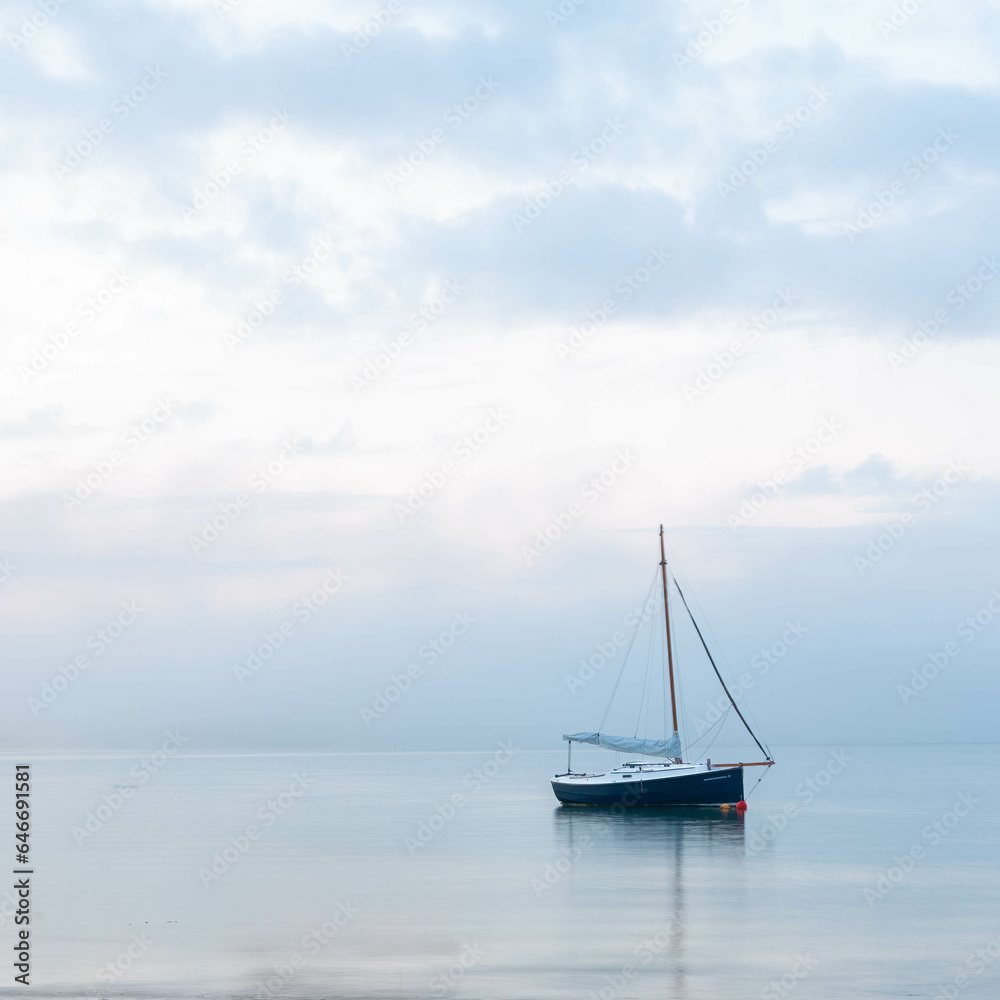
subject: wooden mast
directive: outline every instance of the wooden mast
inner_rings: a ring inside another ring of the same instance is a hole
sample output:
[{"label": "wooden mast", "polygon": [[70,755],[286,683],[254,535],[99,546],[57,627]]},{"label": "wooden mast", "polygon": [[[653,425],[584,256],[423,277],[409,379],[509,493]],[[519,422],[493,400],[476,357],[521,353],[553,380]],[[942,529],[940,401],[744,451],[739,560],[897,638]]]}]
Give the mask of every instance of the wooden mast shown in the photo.
[{"label": "wooden mast", "polygon": [[663,586],[668,668],[673,726],[673,732],[678,732],[678,725],[673,665],[667,581],[667,565],[665,557],[664,538],[664,530],[661,523],[660,528],[661,569]]}]

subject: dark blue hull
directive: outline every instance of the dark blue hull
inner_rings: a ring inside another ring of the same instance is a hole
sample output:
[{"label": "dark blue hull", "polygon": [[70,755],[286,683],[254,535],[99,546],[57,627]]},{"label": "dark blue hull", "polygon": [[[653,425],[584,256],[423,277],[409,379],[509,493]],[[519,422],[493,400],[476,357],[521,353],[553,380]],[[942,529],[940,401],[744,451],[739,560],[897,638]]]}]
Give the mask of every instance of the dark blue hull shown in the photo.
[{"label": "dark blue hull", "polygon": [[618,805],[627,806],[664,805],[707,805],[727,803],[734,804],[743,799],[743,767],[734,767],[690,775],[662,776],[643,778],[639,776],[627,783],[622,782],[585,784],[581,781],[553,779],[552,786],[558,801],[568,805]]}]

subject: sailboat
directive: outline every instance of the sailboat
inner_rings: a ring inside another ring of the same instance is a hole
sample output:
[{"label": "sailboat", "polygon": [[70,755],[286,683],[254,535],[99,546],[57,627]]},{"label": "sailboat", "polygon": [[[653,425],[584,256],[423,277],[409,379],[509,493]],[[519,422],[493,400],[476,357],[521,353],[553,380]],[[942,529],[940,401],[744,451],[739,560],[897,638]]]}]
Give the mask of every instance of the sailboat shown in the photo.
[{"label": "sailboat", "polygon": [[[771,767],[775,762],[756,735],[729,691],[675,576],[670,576],[715,674],[733,709],[765,758],[758,761],[723,763],[684,761],[678,724],[667,564],[662,524],[659,531],[666,653],[666,669],[674,729],[668,740],[611,735],[602,731],[576,733],[562,736],[568,745],[567,771],[552,778],[552,787],[557,799],[565,805],[735,805],[745,810],[743,772],[746,767]],[[632,755],[661,758],[655,761],[639,760],[627,762],[602,774],[574,772],[572,768],[572,743],[589,744]]]}]

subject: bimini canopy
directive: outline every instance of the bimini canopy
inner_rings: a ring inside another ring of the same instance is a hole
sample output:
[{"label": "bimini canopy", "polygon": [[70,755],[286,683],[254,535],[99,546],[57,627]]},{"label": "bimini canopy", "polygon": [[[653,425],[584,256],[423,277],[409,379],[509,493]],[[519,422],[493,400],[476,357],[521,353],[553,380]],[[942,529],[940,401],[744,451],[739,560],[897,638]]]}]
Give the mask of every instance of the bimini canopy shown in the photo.
[{"label": "bimini canopy", "polygon": [[595,745],[625,753],[662,757],[681,757],[681,746],[679,734],[675,731],[669,740],[644,739],[640,738],[616,736],[602,733],[579,733],[563,736],[564,740]]}]

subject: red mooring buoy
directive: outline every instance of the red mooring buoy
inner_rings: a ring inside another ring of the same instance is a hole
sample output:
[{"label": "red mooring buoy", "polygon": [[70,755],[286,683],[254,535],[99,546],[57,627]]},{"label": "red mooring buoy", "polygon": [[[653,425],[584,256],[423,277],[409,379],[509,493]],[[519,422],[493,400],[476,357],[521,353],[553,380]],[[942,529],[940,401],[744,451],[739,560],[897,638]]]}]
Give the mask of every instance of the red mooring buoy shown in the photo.
[{"label": "red mooring buoy", "polygon": [[740,800],[736,807],[738,811],[743,811],[747,809],[747,804],[744,800]]}]

